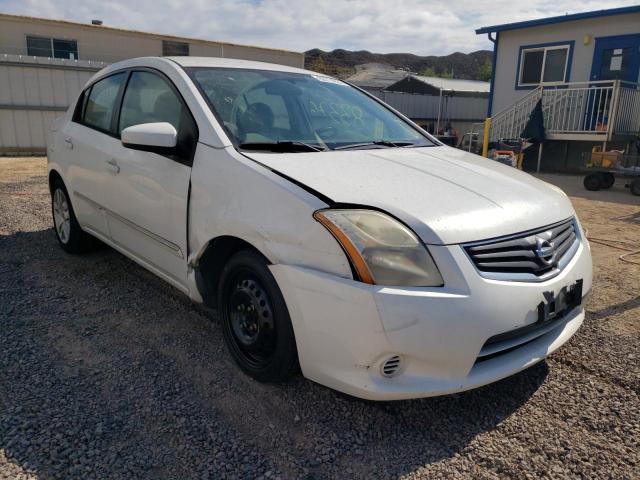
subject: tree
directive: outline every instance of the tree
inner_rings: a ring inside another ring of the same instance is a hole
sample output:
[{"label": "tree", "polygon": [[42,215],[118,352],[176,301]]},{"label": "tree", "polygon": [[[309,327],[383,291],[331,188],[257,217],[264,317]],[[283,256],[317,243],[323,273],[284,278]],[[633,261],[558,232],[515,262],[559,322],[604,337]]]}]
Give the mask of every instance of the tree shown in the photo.
[{"label": "tree", "polygon": [[318,56],[313,62],[306,66],[307,69],[320,73],[324,73],[324,74],[328,73],[327,70],[327,66],[322,57]]},{"label": "tree", "polygon": [[320,73],[336,77],[343,78],[347,78],[355,73],[355,67],[337,65],[328,63],[325,62],[322,57],[319,57],[306,66],[307,69]]},{"label": "tree", "polygon": [[421,70],[420,75],[423,76],[430,77],[449,78],[453,78],[453,75],[451,71],[436,71],[434,67],[427,67]]},{"label": "tree", "polygon": [[478,71],[478,79],[484,81],[489,81],[491,80],[492,72],[492,64],[490,61],[486,61],[483,65],[481,65]]},{"label": "tree", "polygon": [[437,77],[438,75],[433,67],[425,67],[420,73],[420,75],[428,77]]}]

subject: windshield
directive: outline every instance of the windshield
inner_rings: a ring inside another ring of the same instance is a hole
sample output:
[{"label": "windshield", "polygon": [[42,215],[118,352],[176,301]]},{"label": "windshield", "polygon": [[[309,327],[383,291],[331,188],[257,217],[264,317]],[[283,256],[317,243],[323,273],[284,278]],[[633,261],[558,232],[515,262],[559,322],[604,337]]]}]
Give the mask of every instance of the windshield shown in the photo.
[{"label": "windshield", "polygon": [[240,148],[271,151],[314,151],[343,149],[433,146],[433,142],[422,133],[386,108],[356,89],[338,80],[322,75],[304,74],[259,70],[220,68],[188,68],[188,73],[206,97],[215,115],[223,125],[234,144]]}]

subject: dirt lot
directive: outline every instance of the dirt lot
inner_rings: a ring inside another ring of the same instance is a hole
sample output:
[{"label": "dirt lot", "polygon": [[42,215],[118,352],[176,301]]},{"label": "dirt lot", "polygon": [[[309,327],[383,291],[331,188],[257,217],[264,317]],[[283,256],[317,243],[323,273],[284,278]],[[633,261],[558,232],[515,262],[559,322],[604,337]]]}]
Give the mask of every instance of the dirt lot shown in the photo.
[{"label": "dirt lot", "polygon": [[[584,326],[570,342],[547,361],[504,381],[470,392],[445,397],[389,403],[372,403],[351,399],[299,377],[284,387],[253,383],[235,367],[226,351],[214,316],[110,248],[85,256],[67,256],[56,244],[51,222],[43,159],[0,159],[0,478],[460,478],[639,478],[640,462],[640,266],[618,260],[627,251],[593,242],[595,281]],[[568,191],[589,235],[623,248],[640,248],[640,201],[619,184],[607,192],[585,192],[578,177],[545,176]],[[627,257],[640,262],[640,255]]]}]

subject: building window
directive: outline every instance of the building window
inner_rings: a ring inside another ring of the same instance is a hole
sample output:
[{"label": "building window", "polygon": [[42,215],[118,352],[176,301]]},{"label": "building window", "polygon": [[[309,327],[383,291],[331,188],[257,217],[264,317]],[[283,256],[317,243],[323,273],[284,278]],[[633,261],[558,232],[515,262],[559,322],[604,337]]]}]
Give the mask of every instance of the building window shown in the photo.
[{"label": "building window", "polygon": [[163,56],[189,56],[189,45],[188,43],[168,41],[162,41],[163,52]]},{"label": "building window", "polygon": [[57,39],[48,37],[32,36],[27,36],[27,54],[31,56],[67,59],[78,59],[77,41],[75,40]]},{"label": "building window", "polygon": [[553,84],[562,83],[568,81],[569,65],[572,47],[569,43],[561,45],[556,45],[529,47],[521,47],[520,51],[518,81],[518,86],[536,86],[542,84]]}]

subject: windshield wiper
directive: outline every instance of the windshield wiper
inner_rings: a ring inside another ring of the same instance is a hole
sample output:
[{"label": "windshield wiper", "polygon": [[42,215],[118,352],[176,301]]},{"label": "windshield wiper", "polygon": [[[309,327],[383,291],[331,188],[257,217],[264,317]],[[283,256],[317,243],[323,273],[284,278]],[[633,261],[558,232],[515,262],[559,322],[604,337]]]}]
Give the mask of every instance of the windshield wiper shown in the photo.
[{"label": "windshield wiper", "polygon": [[262,150],[287,153],[292,152],[324,151],[327,149],[320,146],[313,145],[298,141],[277,141],[273,142],[254,142],[242,143],[238,145],[238,148],[246,150]]},{"label": "windshield wiper", "polygon": [[405,141],[398,141],[380,140],[375,141],[367,142],[346,145],[333,148],[334,150],[338,150],[353,149],[370,146],[381,146],[393,148],[394,147],[401,147],[412,146],[416,143]]}]

